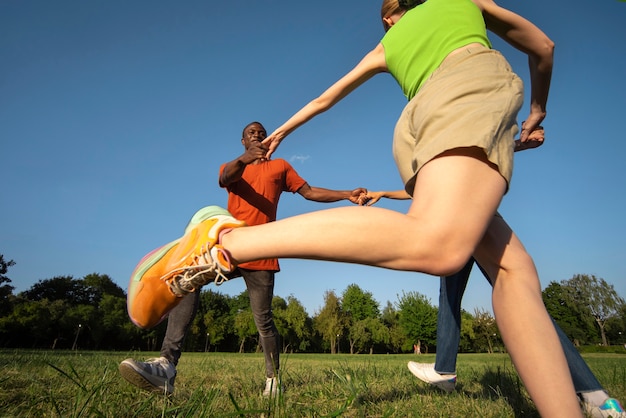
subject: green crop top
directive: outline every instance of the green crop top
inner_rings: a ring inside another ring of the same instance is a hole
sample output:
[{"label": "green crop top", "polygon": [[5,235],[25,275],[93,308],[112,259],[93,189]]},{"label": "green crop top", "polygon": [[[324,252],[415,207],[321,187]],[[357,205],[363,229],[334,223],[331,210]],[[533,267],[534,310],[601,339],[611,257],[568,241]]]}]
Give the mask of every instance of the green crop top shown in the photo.
[{"label": "green crop top", "polygon": [[480,43],[491,49],[491,44],[487,36],[485,24],[481,11],[471,0],[427,0],[426,2],[411,9],[394,25],[388,31],[381,41],[384,47],[387,66],[389,71],[399,84],[408,100],[412,99],[423,84],[438,67],[448,54],[454,50],[471,43]]}]

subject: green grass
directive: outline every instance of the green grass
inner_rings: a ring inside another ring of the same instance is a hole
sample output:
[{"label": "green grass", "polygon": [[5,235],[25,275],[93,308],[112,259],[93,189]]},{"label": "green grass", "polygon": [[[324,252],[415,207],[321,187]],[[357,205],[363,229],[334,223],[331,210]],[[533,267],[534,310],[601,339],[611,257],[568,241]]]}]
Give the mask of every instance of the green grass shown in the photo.
[{"label": "green grass", "polygon": [[[206,353],[184,353],[179,365],[175,394],[169,397],[140,391],[121,378],[118,372],[118,363],[128,356],[143,360],[158,353],[82,352],[7,350],[0,352],[0,417],[313,417],[538,417],[536,411],[506,354],[459,354],[457,392],[446,394],[415,379],[406,368],[407,360],[434,362],[434,355],[402,355],[294,354],[281,356],[281,375],[286,391],[277,400],[260,397],[264,382],[262,354]],[[614,354],[588,354],[583,357],[610,394],[626,402],[626,356]]]}]

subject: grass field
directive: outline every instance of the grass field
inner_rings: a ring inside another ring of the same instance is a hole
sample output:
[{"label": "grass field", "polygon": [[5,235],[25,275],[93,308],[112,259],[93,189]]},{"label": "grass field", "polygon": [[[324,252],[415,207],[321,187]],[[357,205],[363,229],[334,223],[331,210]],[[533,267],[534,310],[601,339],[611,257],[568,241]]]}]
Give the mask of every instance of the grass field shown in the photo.
[{"label": "grass field", "polygon": [[[208,353],[184,353],[179,364],[175,394],[169,397],[140,391],[129,384],[118,375],[118,363],[128,356],[143,360],[158,353],[78,352],[16,350],[0,352],[0,416],[7,417],[326,417],[538,417],[536,411],[506,354],[459,354],[457,391],[450,395],[417,381],[406,368],[407,361],[434,362],[434,355],[400,355],[294,354],[281,356],[281,375],[286,391],[275,400],[260,396],[264,382],[262,354]],[[613,397],[626,402],[626,356],[615,354],[585,354],[585,359],[600,381]]]}]

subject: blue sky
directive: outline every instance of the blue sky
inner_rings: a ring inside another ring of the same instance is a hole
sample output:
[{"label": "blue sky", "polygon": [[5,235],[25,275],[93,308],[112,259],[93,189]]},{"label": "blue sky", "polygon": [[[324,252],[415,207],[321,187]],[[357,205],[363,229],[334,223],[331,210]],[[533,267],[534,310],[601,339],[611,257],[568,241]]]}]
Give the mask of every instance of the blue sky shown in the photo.
[{"label": "blue sky", "polygon": [[[384,35],[379,19],[380,1],[357,0],[309,2],[245,0],[237,3],[205,1],[30,0],[0,2],[0,177],[3,181],[0,209],[0,253],[17,263],[8,271],[17,292],[27,289],[39,280],[65,275],[79,278],[94,272],[108,275],[124,289],[135,265],[145,253],[179,236],[190,216],[201,206],[226,203],[226,193],[216,184],[219,165],[241,154],[241,130],[249,121],[260,120],[270,132],[349,69]],[[593,274],[613,284],[620,295],[626,297],[625,137],[626,101],[626,3],[617,1],[503,0],[498,3],[532,20],[556,42],[555,68],[545,127],[548,141],[542,148],[517,154],[513,183],[500,209],[535,260],[543,286],[580,274]],[[293,133],[274,156],[288,160],[311,185],[343,190],[361,186],[374,190],[402,187],[391,155],[391,140],[394,123],[406,101],[393,78],[380,74],[330,111]],[[426,275],[329,262],[283,260],[274,293],[284,298],[293,293],[313,315],[322,305],[325,290],[341,292],[352,282],[371,292],[382,307],[406,291],[418,291],[437,303],[439,280]],[[490,288],[475,270],[464,300],[464,309],[491,309]],[[329,207],[284,193],[279,207],[279,218]],[[493,36],[493,41],[527,83],[526,57]],[[219,286],[218,291],[234,295],[245,289],[241,279]],[[409,203],[386,201],[379,205],[405,212]],[[528,112],[527,104],[520,115],[520,122]]]}]

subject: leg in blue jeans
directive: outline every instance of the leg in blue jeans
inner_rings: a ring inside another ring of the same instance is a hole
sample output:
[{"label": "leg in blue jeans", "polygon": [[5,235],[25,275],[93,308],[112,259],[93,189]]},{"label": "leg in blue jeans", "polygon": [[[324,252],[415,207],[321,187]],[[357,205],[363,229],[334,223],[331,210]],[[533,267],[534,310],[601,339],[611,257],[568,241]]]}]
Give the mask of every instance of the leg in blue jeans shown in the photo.
[{"label": "leg in blue jeans", "polygon": [[[461,308],[461,302],[474,261],[472,258],[461,271],[451,276],[441,277],[437,334],[437,345],[435,371],[441,374],[456,374],[456,363],[458,347],[460,340]],[[605,391],[571,342],[563,331],[554,320],[552,320],[558,335],[566,357],[575,388],[577,393],[582,393],[598,391]],[[478,266],[487,280],[491,283],[484,271]]]},{"label": "leg in blue jeans", "polygon": [[461,313],[461,302],[474,262],[472,258],[463,268],[463,269],[454,275],[440,278],[440,288],[436,344],[436,354],[435,371],[441,374],[455,374],[456,370],[457,354],[460,341]]},{"label": "leg in blue jeans", "polygon": [[264,353],[266,370],[266,377],[270,378],[274,377],[279,368],[279,341],[280,337],[274,322],[271,304],[273,298],[275,271],[261,271],[249,270],[240,268],[239,270],[245,280],[249,295],[252,312],[257,329],[259,331],[260,341]]}]

